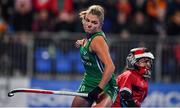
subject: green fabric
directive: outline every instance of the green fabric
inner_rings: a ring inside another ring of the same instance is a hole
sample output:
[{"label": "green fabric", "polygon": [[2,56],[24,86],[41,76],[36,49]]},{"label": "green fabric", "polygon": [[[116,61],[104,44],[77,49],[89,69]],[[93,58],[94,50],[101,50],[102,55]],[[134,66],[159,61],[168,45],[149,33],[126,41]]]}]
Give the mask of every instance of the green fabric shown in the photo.
[{"label": "green fabric", "polygon": [[[103,36],[103,37],[107,43],[106,38],[106,37],[103,32],[98,32],[94,34],[88,40],[85,46],[81,46],[80,49],[81,60],[82,60],[85,70],[84,77],[82,81],[78,91],[80,92],[87,93],[89,92],[98,85],[102,78],[102,74],[104,70],[104,65],[100,60],[96,54],[89,51],[89,48],[90,44],[95,37],[98,36]],[[115,75],[113,74],[110,80],[105,86],[103,89],[106,92],[110,95],[112,99],[114,99],[114,95],[116,90],[115,89],[116,86]]]}]

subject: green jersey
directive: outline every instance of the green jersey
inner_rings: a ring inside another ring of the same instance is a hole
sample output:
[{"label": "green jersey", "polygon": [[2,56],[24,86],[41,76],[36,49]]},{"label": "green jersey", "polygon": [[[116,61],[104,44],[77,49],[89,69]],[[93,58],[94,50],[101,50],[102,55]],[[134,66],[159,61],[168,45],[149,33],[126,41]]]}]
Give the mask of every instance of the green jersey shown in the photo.
[{"label": "green jersey", "polygon": [[[106,40],[105,34],[102,32],[98,32],[94,34],[88,39],[88,40],[85,46],[81,46],[80,49],[80,51],[81,59],[85,69],[84,77],[82,81],[81,85],[79,89],[79,92],[87,93],[89,92],[98,85],[102,78],[102,77],[104,70],[104,65],[95,53],[89,51],[89,47],[93,39],[97,36],[101,36]],[[116,83],[115,76],[116,75],[112,74],[110,81],[107,83],[103,89],[106,92],[113,98],[114,98],[114,93],[108,93],[111,92],[115,92]]]}]

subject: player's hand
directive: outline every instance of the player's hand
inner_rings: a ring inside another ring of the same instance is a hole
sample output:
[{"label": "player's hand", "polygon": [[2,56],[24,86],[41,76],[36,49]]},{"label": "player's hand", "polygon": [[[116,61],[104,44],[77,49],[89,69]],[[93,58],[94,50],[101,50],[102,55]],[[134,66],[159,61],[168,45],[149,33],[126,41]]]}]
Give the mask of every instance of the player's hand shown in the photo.
[{"label": "player's hand", "polygon": [[141,104],[138,100],[134,100],[134,102],[135,102],[137,106],[141,106]]},{"label": "player's hand", "polygon": [[75,43],[75,45],[78,49],[82,44],[83,46],[84,39],[80,40],[77,40]]},{"label": "player's hand", "polygon": [[88,93],[88,98],[93,102],[98,100],[99,96],[102,92],[103,91],[98,85],[97,87],[92,90],[92,91]]}]

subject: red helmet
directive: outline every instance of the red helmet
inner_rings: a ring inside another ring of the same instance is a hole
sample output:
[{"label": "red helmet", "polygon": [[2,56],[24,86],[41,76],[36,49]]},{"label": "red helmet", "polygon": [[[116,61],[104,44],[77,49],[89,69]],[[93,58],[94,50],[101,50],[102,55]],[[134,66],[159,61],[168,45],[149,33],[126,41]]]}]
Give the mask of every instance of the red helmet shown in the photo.
[{"label": "red helmet", "polygon": [[[133,69],[138,70],[138,73],[145,77],[146,77],[150,78],[151,76],[151,69],[154,58],[154,56],[147,48],[141,47],[143,48],[137,48],[131,49],[129,54],[126,59],[127,68],[129,69]],[[145,58],[150,62],[147,64],[150,64],[149,68],[143,66],[137,65],[139,64],[138,62],[142,59],[144,59]]]}]

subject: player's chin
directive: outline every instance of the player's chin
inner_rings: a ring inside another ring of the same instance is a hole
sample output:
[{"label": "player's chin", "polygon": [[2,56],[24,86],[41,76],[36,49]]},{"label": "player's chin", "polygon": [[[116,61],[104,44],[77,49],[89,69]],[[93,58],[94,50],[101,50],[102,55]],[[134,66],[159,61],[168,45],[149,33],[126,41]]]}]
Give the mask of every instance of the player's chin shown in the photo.
[{"label": "player's chin", "polygon": [[85,29],[85,32],[90,34],[93,33],[93,30],[89,29]]},{"label": "player's chin", "polygon": [[86,33],[91,34],[92,32],[88,30],[85,30]]}]

